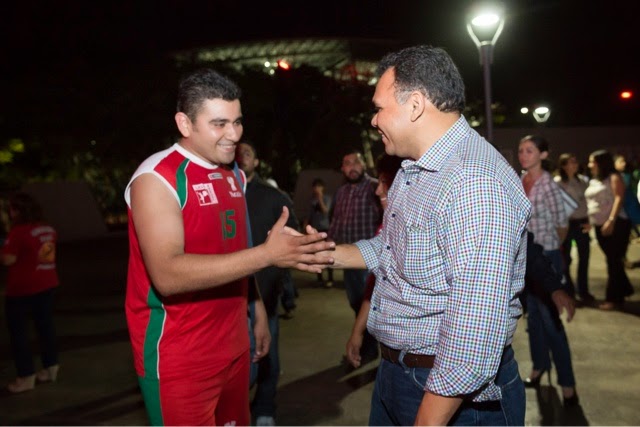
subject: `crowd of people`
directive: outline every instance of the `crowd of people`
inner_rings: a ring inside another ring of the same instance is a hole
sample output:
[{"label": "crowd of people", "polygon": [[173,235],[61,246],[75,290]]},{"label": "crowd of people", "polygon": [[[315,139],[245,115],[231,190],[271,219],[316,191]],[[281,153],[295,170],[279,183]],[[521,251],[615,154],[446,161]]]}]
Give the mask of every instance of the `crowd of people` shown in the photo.
[{"label": "crowd of people", "polygon": [[[124,192],[129,214],[129,258],[125,310],[138,380],[151,425],[275,425],[279,359],[279,304],[291,318],[295,304],[291,269],[314,273],[326,288],[334,285],[333,269],[342,269],[346,298],[355,318],[344,359],[356,367],[380,357],[369,416],[370,425],[524,425],[525,387],[537,387],[554,361],[566,408],[579,404],[568,339],[560,316],[573,317],[575,304],[592,305],[596,299],[589,290],[590,235],[594,235],[606,257],[608,278],[603,310],[620,309],[633,289],[624,268],[631,231],[640,223],[637,178],[626,160],[601,149],[588,156],[588,171],[581,170],[576,155],[561,152],[556,166],[551,164],[551,144],[541,135],[525,135],[518,143],[520,174],[464,119],[464,84],[456,66],[444,49],[415,45],[384,56],[378,65],[372,124],[385,148],[374,169],[369,171],[361,151],[348,147],[339,161],[344,183],[330,195],[321,176],[311,183],[308,217],[298,220],[291,197],[259,175],[259,149],[243,136],[242,91],[232,80],[209,68],[187,74],[179,83],[175,123],[181,137],[173,146],[148,156],[137,168]],[[32,199],[19,194],[9,202],[12,227],[0,258],[9,269],[6,308],[17,378],[7,388],[15,393],[33,389],[37,381],[56,381],[59,366],[53,323],[53,294],[58,282],[55,266],[56,231],[46,222]],[[511,344],[522,314],[526,315],[533,370],[522,380]],[[43,345],[42,370],[36,371],[27,345],[26,313],[33,311]],[[573,281],[571,267],[574,244],[578,255],[577,277]]]}]

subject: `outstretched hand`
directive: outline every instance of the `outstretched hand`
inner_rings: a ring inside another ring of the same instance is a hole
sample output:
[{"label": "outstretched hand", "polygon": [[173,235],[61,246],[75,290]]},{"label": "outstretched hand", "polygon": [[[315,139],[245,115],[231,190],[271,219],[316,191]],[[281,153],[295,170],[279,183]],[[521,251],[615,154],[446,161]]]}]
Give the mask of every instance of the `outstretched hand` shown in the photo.
[{"label": "outstretched hand", "polygon": [[295,268],[299,270],[307,272],[320,273],[322,269],[334,262],[330,251],[335,248],[335,242],[326,241],[327,234],[323,232],[319,233],[315,229],[313,233],[306,234],[302,234],[291,228],[285,226],[289,216],[288,208],[283,206],[283,211],[280,217],[270,231],[265,244],[266,249],[272,261],[272,265],[283,268]]}]

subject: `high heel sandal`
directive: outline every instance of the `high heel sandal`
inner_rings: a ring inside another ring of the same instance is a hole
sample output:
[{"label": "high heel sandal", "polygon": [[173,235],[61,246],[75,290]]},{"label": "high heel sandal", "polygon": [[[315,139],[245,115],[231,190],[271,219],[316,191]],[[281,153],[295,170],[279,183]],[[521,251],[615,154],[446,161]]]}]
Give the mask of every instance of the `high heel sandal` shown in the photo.
[{"label": "high heel sandal", "polygon": [[527,388],[535,388],[539,387],[541,380],[545,373],[545,372],[548,373],[549,381],[550,384],[551,380],[551,374],[550,369],[545,369],[541,371],[540,371],[538,375],[534,377],[529,376],[523,380],[524,386]]},{"label": "high heel sandal", "polygon": [[12,393],[20,393],[34,389],[35,385],[36,374],[24,377],[18,377],[12,382],[7,385],[8,391]]},{"label": "high heel sandal", "polygon": [[36,377],[39,382],[54,382],[56,381],[60,365],[56,364],[41,370],[36,373]]}]

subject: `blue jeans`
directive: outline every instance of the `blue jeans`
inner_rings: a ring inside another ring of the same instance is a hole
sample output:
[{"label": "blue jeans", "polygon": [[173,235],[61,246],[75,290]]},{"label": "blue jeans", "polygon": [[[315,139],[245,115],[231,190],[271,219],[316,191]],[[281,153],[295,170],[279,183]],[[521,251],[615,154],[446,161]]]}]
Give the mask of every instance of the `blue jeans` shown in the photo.
[{"label": "blue jeans", "polygon": [[[276,393],[280,371],[280,364],[278,348],[279,336],[279,319],[277,314],[268,318],[269,329],[271,336],[271,341],[268,355],[264,357],[257,363],[251,363],[250,374],[250,386],[256,385],[256,389],[253,400],[251,404],[251,412],[254,417],[263,416],[275,416],[276,407],[275,400]],[[251,329],[250,333],[251,355],[255,350],[255,339]]]},{"label": "blue jeans", "polygon": [[54,289],[49,289],[42,292],[27,296],[6,296],[5,310],[12,352],[18,376],[23,377],[33,375],[35,371],[29,336],[29,316],[33,319],[38,336],[43,369],[58,364],[58,354],[56,340],[56,335],[53,316],[54,294]]},{"label": "blue jeans", "polygon": [[580,219],[570,220],[567,236],[562,245],[563,271],[568,283],[569,289],[575,292],[576,289],[570,275],[570,266],[572,262],[571,253],[572,242],[575,241],[577,249],[578,255],[577,284],[577,292],[579,296],[586,297],[589,295],[588,282],[588,272],[590,252],[590,238],[589,233],[582,232],[582,226],[588,223],[588,218]]},{"label": "blue jeans", "polygon": [[[549,353],[551,351],[558,376],[558,383],[565,387],[575,387],[575,382],[569,345],[565,330],[556,307],[551,303],[546,303],[538,297],[529,292],[527,296],[527,324],[531,357],[533,364],[533,369],[539,371],[551,370],[551,359]],[[561,272],[562,262],[559,250],[543,251],[549,257],[555,269]]]},{"label": "blue jeans", "polygon": [[[347,296],[350,306],[354,310],[356,318],[358,314],[364,298],[366,287],[366,281],[369,271],[365,269],[344,269],[344,283]],[[361,351],[361,356],[365,359],[373,359],[377,357],[378,353],[378,344],[374,337],[365,329]]]},{"label": "blue jeans", "polygon": [[569,343],[562,322],[555,307],[550,307],[537,297],[528,293],[527,298],[527,324],[531,357],[533,364],[533,369],[537,371],[545,371],[551,369],[551,362],[549,351],[551,351],[558,376],[558,382],[562,387],[575,387],[575,379],[573,371]]},{"label": "blue jeans", "polygon": [[[409,368],[401,364],[395,364],[383,359],[379,365],[372,399],[369,425],[374,426],[405,425],[413,425],[420,405],[425,394],[424,387],[431,369],[427,368]],[[507,425],[524,425],[525,409],[525,390],[518,371],[518,366],[514,356],[513,348],[509,347],[505,351],[494,382],[501,388],[502,396],[501,400],[477,403],[465,400],[450,421],[448,425],[488,425],[492,426]]]}]

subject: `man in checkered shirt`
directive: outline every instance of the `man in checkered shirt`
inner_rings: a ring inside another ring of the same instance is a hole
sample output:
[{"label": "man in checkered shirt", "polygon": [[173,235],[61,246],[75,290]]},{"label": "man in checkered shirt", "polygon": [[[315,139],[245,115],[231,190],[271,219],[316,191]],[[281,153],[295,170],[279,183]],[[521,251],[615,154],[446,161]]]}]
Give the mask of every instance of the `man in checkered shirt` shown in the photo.
[{"label": "man in checkered shirt", "polygon": [[333,255],[333,268],[370,268],[377,278],[368,319],[368,329],[379,341],[382,355],[371,404],[369,425],[524,425],[525,393],[511,344],[522,309],[518,297],[523,288],[526,265],[526,228],[531,208],[516,172],[492,145],[470,128],[462,114],[464,106],[464,84],[455,64],[444,50],[427,46],[414,46],[385,56],[378,67],[379,78],[373,99],[376,111],[371,124],[379,132],[387,154],[406,158],[390,189],[381,232],[378,236],[352,244],[338,245]]}]

